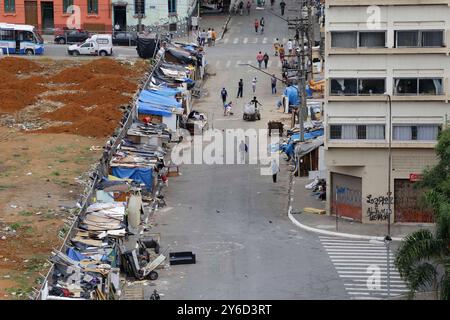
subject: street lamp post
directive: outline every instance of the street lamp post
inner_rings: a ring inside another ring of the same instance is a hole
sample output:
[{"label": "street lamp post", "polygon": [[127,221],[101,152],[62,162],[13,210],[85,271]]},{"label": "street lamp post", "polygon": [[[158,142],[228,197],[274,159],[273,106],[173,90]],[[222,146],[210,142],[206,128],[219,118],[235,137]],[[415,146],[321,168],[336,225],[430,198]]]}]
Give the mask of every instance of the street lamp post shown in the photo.
[{"label": "street lamp post", "polygon": [[391,186],[392,156],[392,152],[391,148],[392,142],[392,106],[391,97],[389,94],[385,93],[385,94],[388,98],[389,114],[389,119],[388,124],[389,128],[388,143],[388,228],[387,233],[389,237],[391,234]]},{"label": "street lamp post", "polygon": [[384,240],[386,246],[387,252],[387,293],[389,299],[390,297],[390,247],[392,240],[392,238],[388,235],[387,235]]}]

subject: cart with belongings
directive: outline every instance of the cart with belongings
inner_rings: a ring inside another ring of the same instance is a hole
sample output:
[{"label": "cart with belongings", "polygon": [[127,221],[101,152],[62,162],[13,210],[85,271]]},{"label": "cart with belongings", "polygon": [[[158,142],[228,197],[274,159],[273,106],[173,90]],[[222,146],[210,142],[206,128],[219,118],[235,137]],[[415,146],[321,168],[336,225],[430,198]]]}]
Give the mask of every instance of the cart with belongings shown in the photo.
[{"label": "cart with belongings", "polygon": [[254,121],[259,120],[261,119],[261,115],[259,110],[260,109],[256,107],[255,104],[250,102],[244,105],[243,120],[250,121]]}]

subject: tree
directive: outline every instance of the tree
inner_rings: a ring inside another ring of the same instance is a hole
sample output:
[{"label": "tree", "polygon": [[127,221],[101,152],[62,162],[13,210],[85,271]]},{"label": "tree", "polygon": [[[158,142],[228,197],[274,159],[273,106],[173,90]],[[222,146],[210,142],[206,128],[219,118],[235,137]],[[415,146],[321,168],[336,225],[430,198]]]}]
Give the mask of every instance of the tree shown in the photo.
[{"label": "tree", "polygon": [[401,276],[406,281],[410,292],[408,297],[413,298],[415,293],[419,290],[433,288],[437,294],[437,298],[444,300],[450,300],[450,186],[450,128],[441,132],[436,149],[436,153],[439,160],[438,164],[430,169],[425,170],[423,174],[423,180],[419,183],[419,187],[424,188],[424,198],[426,202],[432,210],[436,226],[433,232],[423,229],[414,232],[408,235],[401,244],[396,254],[395,264],[397,267]]}]

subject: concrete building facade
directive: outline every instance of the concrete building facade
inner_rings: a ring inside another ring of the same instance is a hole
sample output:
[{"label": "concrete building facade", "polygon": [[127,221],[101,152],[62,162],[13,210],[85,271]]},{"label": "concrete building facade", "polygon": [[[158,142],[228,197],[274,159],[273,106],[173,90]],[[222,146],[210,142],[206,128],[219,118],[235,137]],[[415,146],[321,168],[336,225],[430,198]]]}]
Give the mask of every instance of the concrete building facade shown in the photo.
[{"label": "concrete building facade", "polygon": [[196,16],[197,0],[112,0],[112,5],[113,25],[119,24],[121,30],[136,31],[140,22],[143,29],[152,32],[160,31],[171,32],[175,35],[181,35],[185,34],[190,23],[189,18],[195,13]]},{"label": "concrete building facade", "polygon": [[[439,132],[447,126],[450,113],[450,91],[449,87],[450,67],[450,0],[327,0],[326,6],[325,30],[326,34],[325,55],[325,74],[327,86],[325,97],[325,143],[328,187],[327,206],[328,212],[366,223],[385,223],[390,215],[391,222],[432,222],[431,212],[423,206],[420,190],[415,187],[415,183],[423,170],[437,162],[434,150]],[[389,153],[389,138],[391,138],[391,179],[388,181]],[[391,215],[388,210],[388,201],[391,201]],[[392,196],[388,198],[388,182]]]},{"label": "concrete building facade", "polygon": [[[111,5],[111,0],[55,0],[51,1],[37,0],[0,0],[0,22],[34,25],[39,30],[44,33],[53,33],[54,29],[61,29],[75,24],[76,22],[83,29],[102,32],[111,31],[112,26]],[[70,6],[76,6],[76,10],[67,12]],[[77,14],[77,19],[74,21],[72,13]]]}]

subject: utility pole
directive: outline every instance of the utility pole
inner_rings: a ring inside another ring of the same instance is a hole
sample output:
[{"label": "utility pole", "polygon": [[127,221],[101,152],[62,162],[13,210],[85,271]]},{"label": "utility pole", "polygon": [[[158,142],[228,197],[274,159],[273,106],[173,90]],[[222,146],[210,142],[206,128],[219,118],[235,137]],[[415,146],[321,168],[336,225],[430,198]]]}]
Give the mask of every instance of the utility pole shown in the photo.
[{"label": "utility pole", "polygon": [[308,25],[307,31],[308,47],[308,81],[313,79],[313,61],[312,63],[313,58],[312,49],[314,42],[314,35],[313,31],[314,26],[313,11],[313,0],[307,0]]},{"label": "utility pole", "polygon": [[142,13],[142,0],[138,0],[137,2],[138,6],[138,16],[137,14],[138,20],[138,24],[137,31],[139,32],[143,30],[141,30],[143,14]]}]

